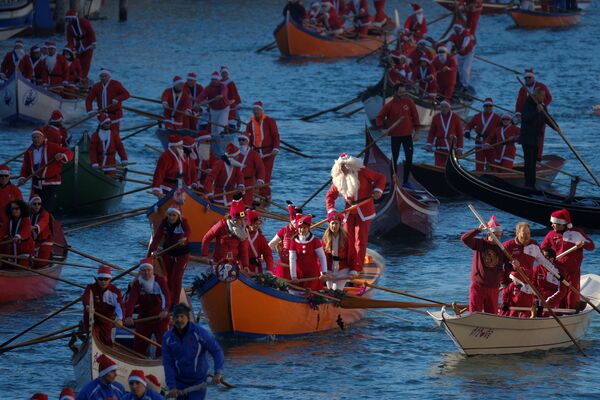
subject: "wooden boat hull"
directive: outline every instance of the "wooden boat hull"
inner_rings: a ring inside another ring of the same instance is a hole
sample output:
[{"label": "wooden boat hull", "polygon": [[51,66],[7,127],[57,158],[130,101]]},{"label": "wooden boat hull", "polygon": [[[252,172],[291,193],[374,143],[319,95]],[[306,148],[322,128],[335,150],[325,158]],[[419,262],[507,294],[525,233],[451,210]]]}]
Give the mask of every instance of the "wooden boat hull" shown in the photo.
[{"label": "wooden boat hull", "polygon": [[[483,2],[482,7],[482,14],[502,14],[506,13],[506,11],[514,6],[513,3],[501,3]],[[451,11],[455,11],[458,2],[453,0],[433,0],[438,4],[443,7]]]},{"label": "wooden boat hull", "polygon": [[2,99],[0,103],[0,121],[8,123],[14,123],[18,121],[24,121],[36,124],[45,124],[49,119],[53,110],[59,109],[63,114],[65,122],[71,122],[81,118],[85,115],[85,100],[81,99],[64,99],[57,95],[39,86],[34,85],[23,77],[20,73],[16,73],[8,80],[3,83],[0,87],[0,95]]},{"label": "wooden boat hull", "polygon": [[556,28],[573,26],[579,23],[581,16],[581,12],[557,13],[549,13],[538,11],[530,11],[519,9],[508,10],[511,17],[515,22],[518,27],[531,29],[548,28]]},{"label": "wooden boat hull", "polygon": [[379,48],[383,42],[382,38],[370,37],[355,40],[351,39],[342,39],[323,36],[307,29],[298,24],[290,18],[286,18],[274,31],[274,35],[278,47],[282,55],[287,56],[322,58],[334,58],[359,57],[370,53]]},{"label": "wooden boat hull", "polygon": [[596,229],[600,228],[600,198],[579,196],[569,200],[567,196],[559,195],[548,192],[534,192],[514,186],[493,177],[483,177],[479,178],[471,174],[460,165],[453,148],[452,147],[446,169],[446,177],[449,183],[458,191],[512,214],[547,226],[550,224],[549,217],[552,212],[564,208],[568,210],[573,221],[579,226],[586,228]]},{"label": "wooden boat hull", "polygon": [[24,30],[32,27],[34,11],[34,2],[31,0],[15,0],[11,1],[5,1],[0,4],[0,40],[6,40]]},{"label": "wooden boat hull", "polygon": [[[486,354],[511,354],[539,350],[546,350],[569,347],[574,344],[553,318],[522,318],[508,317],[478,312],[462,316],[451,315],[444,309],[440,312],[430,312],[430,316],[440,325],[443,326],[458,348],[460,352],[468,356]],[[576,340],[580,340],[585,334],[595,311],[588,305],[585,310],[577,314],[559,316],[561,321]],[[600,302],[600,276],[589,274],[581,277],[581,291],[593,301],[597,307]]]},{"label": "wooden boat hull", "polygon": [[[337,307],[331,302],[316,305],[316,310],[310,306],[306,297],[284,292],[259,284],[241,273],[238,278],[231,282],[224,282],[214,276],[206,282],[200,293],[202,307],[211,331],[216,335],[223,337],[262,338],[280,338],[301,336],[328,330],[340,329],[341,320],[345,326],[359,321],[365,314],[365,309],[348,309]],[[367,255],[371,257],[373,262],[365,265],[364,274],[370,277],[369,280],[375,281],[384,269],[384,259],[377,253],[368,249]],[[352,292],[358,294],[358,288],[348,288]],[[365,296],[370,296],[370,291],[366,291]]]},{"label": "wooden boat hull", "polygon": [[227,214],[227,209],[221,208],[209,203],[189,189],[184,187],[183,192],[172,191],[154,205],[148,209],[147,215],[154,231],[165,218],[167,209],[174,204],[178,204],[184,217],[190,225],[191,231],[190,244],[193,251],[197,252],[201,250],[201,245],[202,239],[209,229]]},{"label": "wooden boat hull", "polygon": [[117,171],[115,178],[106,175],[98,169],[91,166],[89,155],[89,137],[85,134],[75,147],[75,157],[63,167],[61,174],[62,182],[54,198],[45,204],[46,208],[53,213],[60,215],[82,215],[105,214],[122,202],[122,195],[124,191],[126,183],[123,179],[127,175]]},{"label": "wooden boat hull", "polygon": [[[62,270],[62,265],[57,264],[53,264],[38,270],[52,277],[48,277],[38,274],[18,269],[0,269],[0,304],[15,301],[24,301],[37,299],[51,294],[54,292],[57,282],[54,278],[59,278]],[[62,245],[66,244],[64,235],[61,224],[58,220],[54,219],[52,228],[55,242]],[[62,260],[66,259],[67,253],[63,248],[54,245],[53,252],[55,255],[55,259]]]}]

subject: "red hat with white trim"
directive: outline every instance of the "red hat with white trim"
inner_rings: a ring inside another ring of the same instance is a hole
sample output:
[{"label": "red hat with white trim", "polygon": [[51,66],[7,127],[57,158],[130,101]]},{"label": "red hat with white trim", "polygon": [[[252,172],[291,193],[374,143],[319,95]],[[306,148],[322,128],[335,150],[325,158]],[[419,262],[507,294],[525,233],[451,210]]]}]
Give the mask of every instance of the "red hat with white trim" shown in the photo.
[{"label": "red hat with white trim", "polygon": [[246,212],[247,220],[248,224],[251,224],[261,217],[261,215],[258,211],[251,209],[247,209]]},{"label": "red hat with white trim", "polygon": [[263,110],[263,105],[262,101],[257,101],[253,103],[253,108],[258,108],[262,110]]},{"label": "red hat with white trim", "polygon": [[30,50],[32,53],[39,52],[41,51],[39,46],[35,45],[33,45]]},{"label": "red hat with white trim", "polygon": [[556,211],[551,214],[550,222],[554,224],[565,225],[569,228],[569,229],[573,227],[571,220],[569,211],[565,209],[561,209]]},{"label": "red hat with white trim", "polygon": [[444,53],[448,53],[448,48],[445,46],[441,45],[437,47],[437,51],[438,53],[442,52]]},{"label": "red hat with white trim", "polygon": [[196,81],[197,79],[197,74],[193,72],[191,72],[187,74],[187,79],[190,80]]},{"label": "red hat with white trim", "polygon": [[139,267],[141,269],[147,266],[152,266],[150,267],[154,268],[154,259],[151,257],[147,257],[149,258],[144,258],[140,260]]},{"label": "red hat with white trim", "polygon": [[179,76],[174,76],[172,82],[173,86],[177,86],[176,85],[181,83],[185,83],[185,81]]},{"label": "red hat with white trim", "polygon": [[443,105],[450,107],[451,107],[450,103],[446,100],[444,100],[440,102],[440,106],[445,106]]},{"label": "red hat with white trim", "polygon": [[147,383],[146,378],[143,371],[141,370],[132,370],[128,378],[128,383],[137,382],[142,383],[145,387]]},{"label": "red hat with white trim", "polygon": [[180,208],[178,206],[174,205],[173,205],[169,207],[166,212],[167,214],[174,213],[178,214],[181,218],[182,213]]},{"label": "red hat with white trim", "polygon": [[203,142],[210,141],[212,138],[211,134],[209,131],[203,130],[205,131],[199,131],[198,133],[199,135],[196,140],[199,142]]},{"label": "red hat with white trim", "polygon": [[62,389],[59,396],[59,400],[75,400],[76,398],[73,389],[72,389],[68,387]]},{"label": "red hat with white trim", "polygon": [[49,42],[48,41],[44,41],[42,45],[40,45],[40,48],[46,48],[47,50]]},{"label": "red hat with white trim", "polygon": [[220,69],[221,75],[224,71],[225,72],[229,74],[230,72],[228,67],[226,66],[221,66]]},{"label": "red hat with white trim", "polygon": [[112,71],[106,68],[101,68],[100,71],[99,76],[102,76],[104,74],[109,76],[109,78],[112,77]]},{"label": "red hat with white trim", "polygon": [[390,53],[392,58],[399,59],[406,59],[406,56],[399,50],[395,50]]},{"label": "red hat with white trim", "polygon": [[15,46],[13,47],[19,47],[24,48],[24,42],[22,40],[18,39],[15,42]]},{"label": "red hat with white trim", "polygon": [[493,232],[502,232],[502,228],[500,224],[496,221],[496,218],[493,214],[487,224],[488,228]]},{"label": "red hat with white trim", "polygon": [[231,202],[229,215],[232,217],[237,218],[242,218],[246,216],[246,212],[244,202],[240,200],[235,200]]},{"label": "red hat with white trim", "polygon": [[147,374],[149,375],[146,375],[146,379],[147,383],[149,383],[153,385],[160,391],[160,387],[161,387],[160,383],[158,379],[155,375],[151,374]]},{"label": "red hat with white trim", "polygon": [[195,143],[195,138],[191,136],[184,136],[182,139],[184,148],[185,147],[190,148],[194,147]]},{"label": "red hat with white trim", "polygon": [[73,55],[74,55],[75,51],[74,53],[74,48],[67,44],[63,48],[63,52],[66,51],[67,51]]},{"label": "red hat with white trim", "polygon": [[56,50],[56,43],[51,41],[47,41],[49,42],[46,42],[46,47],[49,48],[55,48]]},{"label": "red hat with white trim", "polygon": [[534,69],[532,68],[527,68],[529,69],[525,69],[524,73],[524,77],[526,78],[528,77],[535,78],[535,76]]},{"label": "red hat with white trim", "polygon": [[211,79],[221,80],[221,76],[219,72],[218,71],[214,71],[211,75]]},{"label": "red hat with white trim", "polygon": [[113,371],[117,370],[118,368],[115,362],[105,355],[103,354],[102,354],[96,358],[97,363],[98,361],[99,367],[99,372],[97,376],[102,377]]},{"label": "red hat with white trim", "polygon": [[65,20],[66,19],[72,18],[75,19],[77,18],[77,14],[76,10],[73,9],[69,9],[66,14],[65,16]]},{"label": "red hat with white trim", "polygon": [[109,266],[101,265],[98,268],[98,270],[96,276],[98,278],[112,278],[112,272],[110,267]]},{"label": "red hat with white trim", "polygon": [[49,399],[48,395],[47,395],[43,393],[36,393],[31,396],[30,400],[47,400]]},{"label": "red hat with white trim", "polygon": [[34,195],[32,196],[31,196],[29,200],[29,204],[32,205],[33,203],[34,202],[38,200],[41,202],[41,197],[38,195]]},{"label": "red hat with white trim", "polygon": [[463,29],[464,31],[464,26],[462,24],[458,23],[457,23],[453,25],[454,30],[456,28],[460,28],[458,29],[462,31]]},{"label": "red hat with white trim", "polygon": [[413,10],[415,13],[422,12],[423,10],[421,6],[417,3],[412,3],[411,6]]},{"label": "red hat with white trim", "polygon": [[240,154],[239,148],[232,143],[231,142],[227,144],[225,154],[229,157],[235,157]]},{"label": "red hat with white trim", "polygon": [[171,136],[170,134],[168,138],[169,142],[168,147],[172,147],[176,146],[183,145],[183,141],[181,137],[181,136],[173,134]]},{"label": "red hat with white trim", "polygon": [[237,136],[238,142],[244,140],[249,141],[250,139],[249,135],[248,135],[244,133],[241,133]]},{"label": "red hat with white trim", "polygon": [[39,129],[34,129],[32,132],[32,137],[38,135],[40,135],[44,137],[44,139],[46,135],[45,134],[43,130]]},{"label": "red hat with white trim", "polygon": [[59,122],[63,120],[63,115],[60,110],[54,110],[51,115],[50,122]]},{"label": "red hat with white trim", "polygon": [[432,63],[431,62],[431,60],[427,57],[421,57],[420,56],[419,61],[423,61],[427,63],[428,64]]},{"label": "red hat with white trim", "polygon": [[97,117],[101,125],[103,125],[111,122],[110,117],[106,114],[102,112],[100,112]]},{"label": "red hat with white trim", "polygon": [[10,169],[8,165],[6,164],[1,164],[0,167],[0,176],[6,176],[6,175],[10,176]]},{"label": "red hat with white trim", "polygon": [[482,104],[487,105],[491,105],[493,106],[494,104],[493,99],[489,97],[484,99],[484,103]]},{"label": "red hat with white trim", "polygon": [[300,216],[297,220],[297,226],[304,225],[310,226],[312,223],[312,215],[308,214],[309,215],[304,215]]},{"label": "red hat with white trim", "polygon": [[329,211],[327,218],[328,222],[335,221],[337,221],[341,222],[344,218],[343,214],[339,212],[335,211],[331,211],[330,213]]}]

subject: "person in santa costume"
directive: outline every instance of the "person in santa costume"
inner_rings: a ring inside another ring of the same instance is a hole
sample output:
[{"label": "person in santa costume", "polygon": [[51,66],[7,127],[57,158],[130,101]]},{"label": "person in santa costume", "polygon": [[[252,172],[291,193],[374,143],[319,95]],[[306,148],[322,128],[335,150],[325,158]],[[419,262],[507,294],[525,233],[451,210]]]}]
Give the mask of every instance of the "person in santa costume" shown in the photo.
[{"label": "person in santa costume", "polygon": [[63,93],[63,96],[68,95],[67,99],[68,98],[76,98],[78,93],[78,85],[83,84],[83,74],[81,65],[79,59],[75,57],[75,50],[68,45],[63,48],[63,55],[67,61],[69,69],[69,85],[66,86]]},{"label": "person in santa costume", "polygon": [[163,338],[162,344],[163,350],[163,363],[166,385],[169,390],[166,398],[177,398],[191,400],[203,400],[206,396],[206,388],[191,392],[186,395],[182,391],[189,387],[207,382],[209,368],[208,355],[212,356],[214,367],[214,374],[212,378],[212,383],[217,384],[221,382],[224,363],[223,351],[214,337],[208,330],[190,321],[190,308],[184,304],[179,304],[174,307],[173,314],[174,326]]},{"label": "person in santa costume", "polygon": [[326,208],[328,213],[335,211],[335,201],[341,195],[345,202],[345,208],[363,202],[363,204],[349,212],[346,218],[345,228],[349,235],[350,241],[354,244],[357,256],[355,269],[360,272],[363,268],[368,242],[368,236],[371,220],[376,216],[374,200],[379,200],[386,185],[386,176],[365,167],[363,161],[346,153],[342,153],[335,162],[331,170],[332,184],[326,195]]},{"label": "person in santa costume", "polygon": [[183,148],[183,141],[179,135],[169,135],[169,141],[168,148],[162,153],[157,162],[153,177],[153,184],[152,193],[160,199],[177,187],[189,186],[192,183],[189,181],[190,175],[185,162],[185,154]]},{"label": "person in santa costume", "polygon": [[[536,80],[533,68],[525,69],[524,77],[525,87],[521,85],[516,100],[515,111],[518,118],[520,120],[526,101],[530,93],[533,93],[536,89],[540,90],[541,89],[545,94],[542,102],[546,107],[550,105],[553,99],[551,93],[545,84]],[[540,136],[538,147],[537,160],[541,161],[543,153],[544,138],[545,130],[545,125],[543,125]]]},{"label": "person in santa costume", "polygon": [[425,57],[421,57],[418,64],[414,65],[412,71],[412,80],[417,84],[416,87],[421,98],[435,98],[437,94],[436,72],[432,66],[431,58]]},{"label": "person in santa costume", "polygon": [[0,66],[0,79],[7,80],[13,75],[18,68],[20,73],[27,79],[32,79],[33,73],[33,69],[31,60],[25,51],[23,40],[16,40],[13,50],[6,54]]},{"label": "person in santa costume", "polygon": [[322,9],[322,13],[320,15],[321,21],[325,29],[327,34],[334,36],[342,34],[344,31],[344,19],[339,15],[331,1],[323,1],[321,4]]},{"label": "person in santa costume", "polygon": [[[312,223],[312,215],[304,215],[297,220],[298,232],[291,242],[289,251],[290,271],[291,280],[294,281],[299,279],[316,278],[323,276],[327,273],[327,262],[324,250],[320,239],[312,234],[310,227]],[[318,279],[298,283],[301,286],[313,290],[321,290],[324,284]]]},{"label": "person in santa costume", "polygon": [[98,364],[98,377],[85,385],[78,393],[77,400],[89,400],[122,399],[126,392],[125,388],[116,379],[118,375],[118,368],[115,362],[107,356],[101,353],[98,357],[97,355],[94,362]]},{"label": "person in santa costume", "polygon": [[0,167],[0,227],[4,225],[7,220],[4,211],[7,204],[14,200],[23,200],[23,196],[21,190],[15,185],[11,183],[10,178],[10,167],[6,164],[1,164]]},{"label": "person in santa costume", "polygon": [[495,149],[486,150],[483,146],[484,142],[489,141],[489,138],[495,130],[501,127],[501,117],[493,111],[494,104],[492,98],[485,98],[483,105],[483,110],[472,117],[470,121],[466,125],[464,135],[469,140],[474,132],[475,136],[476,171],[490,170],[496,161],[496,153]]},{"label": "person in santa costume", "polygon": [[30,398],[30,400],[47,400],[50,398],[45,393],[41,393],[40,392],[33,394]]},{"label": "person in santa costume", "polygon": [[198,188],[197,181],[199,177],[199,158],[197,152],[197,146],[196,139],[191,136],[184,136],[182,139],[183,143],[184,161],[186,165],[185,169],[187,170],[188,174],[186,181],[190,183],[190,187],[196,189]]},{"label": "person in santa costume", "polygon": [[244,181],[244,203],[249,207],[253,206],[255,192],[254,187],[256,185],[264,185],[265,177],[265,169],[264,164],[258,152],[252,149],[249,144],[249,137],[244,134],[239,134],[238,139],[240,154],[236,159],[242,164],[242,173]]},{"label": "person in santa costume", "polygon": [[102,168],[102,172],[107,175],[114,177],[117,163],[116,154],[118,154],[120,159],[120,164],[127,164],[128,158],[125,148],[118,133],[111,129],[111,121],[109,117],[103,113],[98,114],[99,125],[98,129],[92,134],[89,144],[89,154],[92,167],[97,168]]},{"label": "person in santa costume", "polygon": [[[268,272],[272,274],[274,273],[274,261],[271,249],[267,240],[260,229],[263,221],[260,213],[256,210],[248,209],[246,212],[247,220],[249,259],[249,270],[255,273],[259,273]],[[263,269],[263,261],[265,265]]]},{"label": "person in santa costume", "polygon": [[77,51],[78,55],[77,57],[82,67],[82,78],[87,79],[91,65],[94,51],[96,47],[96,35],[90,23],[86,18],[77,16],[76,10],[71,9],[66,12],[65,18],[67,41],[69,46]]},{"label": "person in santa costume", "polygon": [[102,111],[107,113],[111,120],[111,129],[119,133],[120,127],[120,122],[123,116],[122,103],[130,97],[130,94],[124,86],[118,80],[112,80],[112,71],[102,68],[99,75],[100,81],[93,85],[86,98],[86,111],[89,113],[93,112],[93,103],[96,102],[97,111]]},{"label": "person in santa costume", "polygon": [[158,393],[163,393],[160,382],[156,376],[152,374],[149,374],[145,376],[146,378],[147,388],[152,390]]},{"label": "person in santa costume", "polygon": [[327,279],[326,284],[329,289],[337,290],[338,289],[343,290],[347,281],[357,277],[359,272],[356,268],[356,254],[355,249],[349,239],[348,234],[342,226],[344,218],[343,214],[336,212],[331,212],[328,216],[328,226],[322,238],[323,246],[327,261]]},{"label": "person in santa costume", "polygon": [[73,390],[74,389],[68,388],[70,387],[66,387],[62,389],[59,396],[59,400],[76,400],[75,394]]},{"label": "person in santa costume", "polygon": [[66,58],[62,55],[57,53],[56,42],[48,42],[48,54],[44,61],[47,72],[48,80],[43,83],[53,86],[67,85],[69,82],[69,65]]},{"label": "person in santa costume", "polygon": [[345,16],[350,16],[348,15],[353,14],[354,18],[353,20],[354,26],[357,32],[360,36],[367,36],[369,28],[372,23],[372,18],[369,13],[368,4],[368,0],[349,0],[346,5],[345,12]]},{"label": "person in santa costume", "polygon": [[[154,262],[153,258],[145,258],[140,261],[140,273],[133,283],[130,287],[127,300],[124,316],[124,322],[126,326],[135,327],[136,332],[146,337],[150,338],[154,335],[156,341],[160,343],[164,334],[167,330],[169,321],[168,314],[171,304],[171,297],[165,277],[154,275]],[[137,337],[134,337],[133,348],[138,354],[146,355],[149,346],[148,342]],[[154,320],[143,322],[135,322],[132,317],[135,309],[137,312],[137,319],[144,319],[154,317]],[[156,352],[156,357],[160,357],[161,350],[157,347]]]},{"label": "person in santa costume", "polygon": [[200,106],[198,104],[197,99],[199,95],[203,90],[203,86],[197,82],[197,74],[193,72],[189,72],[186,77],[186,81],[183,89],[188,95],[191,103],[191,107],[194,115],[186,117],[188,122],[187,122],[190,129],[194,130],[199,128],[200,121],[197,117],[201,112]]},{"label": "person in santa costume", "polygon": [[[504,288],[502,295],[502,307],[499,315],[522,318],[529,318],[535,315],[535,308],[533,308],[535,299],[531,291],[527,291],[527,286],[520,282],[512,281]],[[512,309],[514,307],[529,309],[527,311]]]},{"label": "person in santa costume", "polygon": [[13,200],[5,206],[3,211],[5,224],[0,227],[0,249],[3,254],[9,254],[15,257],[10,259],[11,262],[19,264],[26,267],[30,267],[28,258],[16,258],[17,256],[22,257],[29,257],[34,255],[35,245],[32,235],[32,231],[29,208],[23,200]]},{"label": "person in santa costume", "polygon": [[404,24],[404,29],[412,35],[414,41],[417,42],[423,39],[426,35],[428,31],[427,23],[424,14],[422,7],[417,3],[412,3],[411,6],[413,10],[413,14],[409,15]]},{"label": "person in santa costume", "polygon": [[204,185],[206,178],[212,170],[214,165],[218,160],[215,154],[211,150],[211,134],[207,131],[199,131],[200,136],[196,140],[196,153],[198,156],[198,167],[197,176],[192,181],[192,185],[194,185],[197,190],[204,192]]},{"label": "person in santa costume", "polygon": [[434,115],[427,138],[426,151],[431,152],[435,151],[434,159],[436,166],[445,167],[450,144],[453,137],[457,139],[456,146],[456,152],[459,157],[462,155],[464,138],[463,126],[459,117],[452,111],[449,103],[445,100],[440,103],[441,110],[438,114]]},{"label": "person in santa costume", "polygon": [[[484,312],[497,315],[498,307],[499,288],[501,284],[507,281],[507,277],[511,268],[508,259],[502,251],[495,243],[490,233],[484,238],[477,237],[484,229],[483,225],[464,233],[461,237],[461,241],[468,247],[473,250],[472,265],[470,279],[471,279],[469,305],[469,312]],[[502,228],[493,215],[487,225],[491,233],[492,233],[501,240],[502,235]]]},{"label": "person in santa costume", "polygon": [[392,173],[395,173],[395,166],[397,165],[401,145],[404,149],[405,160],[403,174],[403,185],[407,185],[411,170],[413,154],[413,144],[412,135],[416,133],[420,123],[418,114],[415,103],[410,98],[406,97],[406,87],[402,84],[396,84],[394,87],[394,94],[393,99],[384,105],[376,117],[376,126],[381,129],[383,128],[387,129],[396,124],[387,134],[391,137],[392,167]]},{"label": "person in santa costume", "polygon": [[[494,152],[495,156],[495,164],[505,168],[512,169],[516,153],[516,148],[515,143],[518,139],[520,135],[520,129],[512,123],[513,117],[511,113],[506,112],[502,115],[500,126],[496,127],[483,143],[483,148]],[[502,142],[507,142],[500,145],[496,145]],[[495,145],[495,147],[490,147]]]},{"label": "person in santa costume", "polygon": [[429,43],[426,40],[422,39],[417,42],[417,46],[408,54],[408,58],[409,64],[412,70],[419,66],[422,58],[426,58],[432,61],[434,57],[432,51],[428,46]]},{"label": "person in santa costume", "polygon": [[291,19],[297,23],[302,24],[304,20],[307,16],[306,10],[303,4],[303,0],[288,0],[282,12],[282,15],[285,19],[289,13]]},{"label": "person in santa costume", "polygon": [[149,248],[150,253],[155,256],[160,245],[163,250],[172,247],[172,248],[161,255],[162,264],[168,284],[168,291],[171,296],[170,305],[179,304],[182,287],[182,281],[184,273],[190,258],[190,249],[189,240],[191,233],[191,229],[189,224],[186,219],[182,217],[181,210],[176,206],[172,206],[167,209],[166,216],[154,232]]},{"label": "person in santa costume", "polygon": [[[86,285],[82,298],[84,309],[84,314],[83,321],[85,330],[88,331],[90,318],[89,314],[90,306],[90,295],[92,298],[94,311],[113,321],[118,325],[122,325],[124,305],[121,291],[111,283],[112,276],[111,267],[100,265],[95,278],[95,283]],[[99,339],[103,343],[110,345],[114,342],[112,332],[114,323],[93,315],[94,321],[93,332]]]},{"label": "person in santa costume", "polygon": [[263,103],[258,101],[253,104],[253,115],[246,127],[245,134],[250,137],[250,143],[253,149],[259,153],[265,167],[265,186],[259,190],[259,194],[270,200],[271,194],[270,184],[276,156],[279,152],[280,148],[280,137],[276,121],[264,113]]},{"label": "person in santa costume", "polygon": [[393,85],[401,83],[401,84],[405,84],[412,80],[412,70],[409,65],[407,58],[400,50],[393,50],[390,54],[393,64],[392,68],[388,69],[388,76],[389,80]]},{"label": "person in santa costume", "polygon": [[147,386],[147,378],[142,370],[137,370],[133,369],[129,375],[128,380],[129,387],[130,391],[123,396],[120,400],[162,400],[165,398],[152,389]]},{"label": "person in santa costume", "polygon": [[[583,251],[594,251],[595,245],[582,229],[573,226],[568,210],[562,209],[552,213],[550,219],[552,230],[547,234],[542,243],[543,248],[548,247],[554,250],[558,255],[574,247],[579,249],[566,256],[558,257],[557,262],[558,269],[562,278],[570,283],[576,289],[580,289],[581,266],[584,258]],[[572,309],[579,309],[579,303],[580,299],[579,295],[568,289],[562,282],[559,291],[547,299],[551,307],[564,307]]]},{"label": "person in santa costume", "polygon": [[389,17],[386,15],[385,10],[385,0],[373,0],[375,11],[375,15],[372,24],[373,26],[381,28],[382,27],[387,23]]},{"label": "person in santa costume", "polygon": [[455,24],[453,27],[454,33],[444,42],[451,52],[457,55],[458,77],[463,89],[469,88],[472,63],[474,57],[475,41],[471,35],[470,31],[460,24]]},{"label": "person in santa costume", "polygon": [[[542,265],[535,265],[533,272],[534,279],[532,283],[533,283],[545,300],[549,298],[560,291],[560,281],[553,275]],[[556,253],[551,247],[543,247],[542,253],[549,262],[556,266],[559,272],[561,271],[561,265],[557,264],[556,259]]]},{"label": "person in santa costume", "polygon": [[[35,257],[46,260],[52,259],[52,249],[54,244],[52,228],[53,218],[51,214],[42,207],[42,201],[40,197],[35,195],[29,199],[30,211],[30,218],[32,230],[31,234],[35,247]],[[33,268],[42,268],[47,266],[49,262],[41,261],[37,261],[33,263]]]},{"label": "person in santa costume", "polygon": [[455,57],[449,53],[448,49],[444,46],[439,46],[437,49],[437,55],[434,59],[431,65],[435,71],[435,75],[437,86],[437,91],[438,95],[443,97],[447,101],[451,102],[456,84],[457,72],[457,65]]},{"label": "person in santa costume", "polygon": [[297,233],[297,220],[302,217],[303,213],[301,208],[294,206],[292,202],[288,201],[288,211],[290,218],[289,224],[279,229],[275,236],[271,240],[269,243],[269,247],[278,253],[278,261],[275,270],[275,276],[290,280],[291,279],[289,265],[289,251],[291,242],[293,238]]},{"label": "person in santa costume", "polygon": [[49,120],[47,124],[41,128],[48,142],[55,143],[61,146],[65,147],[69,146],[71,137],[68,132],[63,123],[64,119],[61,111],[57,109],[53,111]]},{"label": "person in santa costume", "polygon": [[172,81],[172,87],[165,89],[161,96],[162,105],[163,107],[165,128],[169,130],[189,129],[189,117],[193,117],[192,110],[192,105],[187,91],[183,90],[185,82],[180,76],[175,76]]},{"label": "person in santa costume", "polygon": [[483,10],[483,0],[466,0],[465,8],[466,20],[466,28],[470,31],[473,36],[475,36],[478,25],[479,19]]},{"label": "person in santa costume", "polygon": [[227,85],[221,81],[221,74],[215,70],[211,76],[210,83],[202,90],[197,99],[197,105],[201,107],[207,105],[211,124],[211,132],[214,142],[213,144],[215,151],[219,156],[223,154],[226,141],[221,139],[221,134],[228,124],[229,118],[230,102]]},{"label": "person in santa costume", "polygon": [[242,101],[237,89],[235,82],[231,79],[230,74],[229,68],[225,66],[221,66],[220,71],[221,78],[221,82],[227,87],[227,97],[229,101],[229,107],[228,124],[230,131],[234,131],[238,129],[240,124],[239,110],[241,107]]},{"label": "person in santa costume", "polygon": [[45,204],[49,204],[56,195],[57,188],[62,182],[61,175],[62,165],[70,161],[73,156],[73,152],[67,148],[54,143],[48,142],[43,131],[39,129],[35,129],[32,133],[32,144],[25,152],[20,173],[19,182],[19,186],[23,185],[28,177],[35,174],[32,178],[32,193],[40,196]]},{"label": "person in santa costume", "polygon": [[244,180],[242,172],[243,165],[237,160],[241,150],[230,142],[227,146],[225,154],[214,164],[204,183],[204,190],[209,199],[219,204],[228,205],[232,202],[236,190],[240,192],[244,192]]},{"label": "person in santa costume", "polygon": [[42,56],[40,46],[35,45],[30,48],[29,57],[31,61],[33,70],[32,84],[40,85],[47,81],[47,71],[44,60]]},{"label": "person in santa costume", "polygon": [[246,213],[244,205],[240,198],[234,200],[231,204],[229,214],[214,225],[211,228],[204,236],[202,240],[202,255],[208,257],[210,254],[210,243],[214,241],[215,245],[214,252],[211,258],[212,261],[217,264],[226,260],[229,262],[236,262],[244,269],[250,269],[249,260],[248,239],[248,233],[246,229]]}]

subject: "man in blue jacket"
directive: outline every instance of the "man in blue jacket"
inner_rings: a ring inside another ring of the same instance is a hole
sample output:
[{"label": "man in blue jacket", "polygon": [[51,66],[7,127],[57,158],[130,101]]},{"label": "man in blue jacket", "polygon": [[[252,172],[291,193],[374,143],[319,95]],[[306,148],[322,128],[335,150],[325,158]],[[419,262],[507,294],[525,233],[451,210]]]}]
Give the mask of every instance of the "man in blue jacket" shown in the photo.
[{"label": "man in blue jacket", "polygon": [[181,391],[187,388],[207,382],[208,370],[207,351],[212,356],[214,363],[214,372],[213,383],[221,383],[221,373],[223,368],[224,358],[223,352],[213,335],[208,331],[196,324],[190,322],[189,318],[190,308],[183,304],[178,304],[173,308],[174,327],[164,335],[162,343],[163,361],[166,383],[170,391],[167,397],[171,396],[179,399],[196,400],[205,399],[206,393],[205,388],[185,394]]},{"label": "man in blue jacket", "polygon": [[113,399],[117,400],[122,398],[126,392],[124,387],[120,383],[116,381],[118,368],[115,362],[102,353],[96,360],[99,366],[98,369],[98,377],[84,386],[77,396],[77,400],[100,400]]}]

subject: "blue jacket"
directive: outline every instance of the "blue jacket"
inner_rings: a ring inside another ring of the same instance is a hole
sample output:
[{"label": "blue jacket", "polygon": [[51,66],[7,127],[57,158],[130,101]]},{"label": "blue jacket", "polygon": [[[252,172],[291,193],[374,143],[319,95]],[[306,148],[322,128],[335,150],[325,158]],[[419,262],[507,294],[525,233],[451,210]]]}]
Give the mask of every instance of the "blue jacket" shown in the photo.
[{"label": "blue jacket", "polygon": [[141,397],[137,397],[132,393],[127,393],[119,400],[164,400],[164,397],[150,388],[146,388],[144,395],[140,398]]},{"label": "blue jacket", "polygon": [[84,386],[77,396],[77,400],[101,400],[110,399],[121,400],[126,393],[125,389],[121,383],[115,381],[111,384],[106,384],[100,380],[102,378],[97,378]]},{"label": "blue jacket", "polygon": [[182,389],[189,386],[201,383],[206,381],[209,366],[206,353],[209,352],[214,360],[214,365],[215,373],[221,373],[223,368],[224,358],[223,351],[214,337],[210,332],[194,323],[190,322],[184,335],[182,340],[176,332],[175,326],[165,334],[162,343],[162,355],[166,381],[167,386],[171,389],[175,388]]}]

